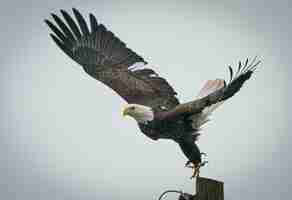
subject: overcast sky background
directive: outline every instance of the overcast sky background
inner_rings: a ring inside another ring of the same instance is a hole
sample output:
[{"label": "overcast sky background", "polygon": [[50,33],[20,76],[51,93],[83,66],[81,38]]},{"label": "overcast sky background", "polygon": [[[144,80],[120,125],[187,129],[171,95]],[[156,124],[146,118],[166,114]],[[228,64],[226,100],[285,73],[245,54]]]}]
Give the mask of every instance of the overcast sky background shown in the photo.
[{"label": "overcast sky background", "polygon": [[86,16],[91,11],[96,17],[131,47],[153,65],[155,70],[172,84],[178,93],[182,102],[192,100],[207,79],[228,78],[227,65],[237,66],[238,61],[258,54],[264,60],[257,72],[238,94],[219,108],[205,128],[199,143],[201,150],[208,153],[209,164],[202,169],[202,176],[218,179],[225,182],[225,196],[226,200],[289,199],[292,182],[292,162],[290,153],[291,141],[291,107],[287,105],[291,100],[291,78],[291,68],[290,63],[292,46],[291,37],[292,1],[250,1],[151,1],[67,1],[54,0],[48,1],[21,1],[11,0],[2,3],[0,10],[1,33],[0,31],[1,74],[0,85],[1,89],[0,156],[0,198],[7,200],[55,200],[138,199],[146,200],[155,199],[166,189],[176,189],[193,192],[193,181],[189,180],[192,171],[183,167],[186,160],[176,143],[169,141],[152,141],[140,133],[134,120],[121,117],[121,109],[126,103],[112,91],[83,72],[81,68],[58,48],[48,36],[49,31],[43,21],[52,12],[58,13],[61,8],[70,11],[72,7],[77,7]]}]

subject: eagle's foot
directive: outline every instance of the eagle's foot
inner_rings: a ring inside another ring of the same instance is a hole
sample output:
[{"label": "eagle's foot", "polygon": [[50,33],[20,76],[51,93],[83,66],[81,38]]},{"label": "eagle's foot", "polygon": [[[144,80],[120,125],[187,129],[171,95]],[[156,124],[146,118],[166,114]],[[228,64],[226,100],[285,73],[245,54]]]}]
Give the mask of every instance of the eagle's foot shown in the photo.
[{"label": "eagle's foot", "polygon": [[195,177],[198,177],[200,173],[200,168],[204,166],[208,163],[208,161],[204,161],[199,163],[194,164],[194,163],[190,161],[186,161],[188,162],[185,164],[185,167],[191,168],[193,169],[193,173],[191,177],[190,177],[191,179]]},{"label": "eagle's foot", "polygon": [[193,171],[194,169],[193,174],[190,178],[191,178],[191,179],[195,177],[199,177],[200,172],[200,168],[204,166],[208,163],[208,161],[204,161],[204,162],[199,163],[193,166]]}]

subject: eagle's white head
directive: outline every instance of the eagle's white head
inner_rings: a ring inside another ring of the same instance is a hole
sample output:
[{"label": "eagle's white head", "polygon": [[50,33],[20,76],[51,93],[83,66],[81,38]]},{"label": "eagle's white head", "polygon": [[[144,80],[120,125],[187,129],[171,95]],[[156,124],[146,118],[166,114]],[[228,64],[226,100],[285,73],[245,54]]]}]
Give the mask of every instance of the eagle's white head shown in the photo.
[{"label": "eagle's white head", "polygon": [[142,123],[146,123],[153,120],[154,118],[154,114],[152,110],[152,108],[142,105],[134,104],[129,104],[124,108],[122,113],[124,117],[125,116],[128,116],[126,115],[133,117],[137,122]]}]

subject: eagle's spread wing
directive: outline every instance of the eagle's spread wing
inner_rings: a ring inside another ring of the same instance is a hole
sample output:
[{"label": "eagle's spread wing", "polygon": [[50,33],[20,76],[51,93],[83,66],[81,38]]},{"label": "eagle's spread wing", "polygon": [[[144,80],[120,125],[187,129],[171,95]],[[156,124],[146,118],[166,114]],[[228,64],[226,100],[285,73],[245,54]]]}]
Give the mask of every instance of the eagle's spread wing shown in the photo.
[{"label": "eagle's spread wing", "polygon": [[64,20],[54,14],[51,14],[57,25],[57,26],[48,20],[45,20],[46,23],[55,34],[50,34],[52,38],[61,49],[70,57],[82,66],[87,73],[94,78],[104,83],[115,91],[129,103],[135,103],[153,107],[160,105],[170,109],[179,104],[177,97],[175,97],[176,93],[164,78],[160,77],[156,72],[149,68],[140,68],[141,65],[146,65],[147,63],[142,57],[138,55],[130,49],[125,44],[103,25],[98,23],[94,15],[90,14],[90,30],[85,20],[78,10],[73,8],[73,12],[76,18],[77,22],[65,11],[61,10]]},{"label": "eagle's spread wing", "polygon": [[219,103],[224,101],[228,99],[238,92],[243,85],[252,75],[261,61],[255,57],[250,63],[248,58],[244,63],[240,62],[236,71],[236,73],[229,65],[230,80],[226,85],[226,81],[223,87],[201,98],[197,99],[193,101],[178,105],[171,110],[160,114],[161,119],[171,118],[182,115],[192,115],[201,113],[205,109],[211,106]]}]

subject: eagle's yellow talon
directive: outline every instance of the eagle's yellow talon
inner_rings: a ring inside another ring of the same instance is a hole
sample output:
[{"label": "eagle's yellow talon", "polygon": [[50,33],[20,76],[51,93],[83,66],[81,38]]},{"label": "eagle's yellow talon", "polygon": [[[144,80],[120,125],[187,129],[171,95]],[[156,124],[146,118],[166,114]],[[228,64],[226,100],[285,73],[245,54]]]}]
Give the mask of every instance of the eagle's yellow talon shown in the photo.
[{"label": "eagle's yellow talon", "polygon": [[[200,163],[195,164],[189,161],[186,163],[186,167],[193,168],[193,173],[191,177],[190,177],[191,179],[197,177],[199,177],[200,172],[200,168],[207,164],[208,162],[209,161],[205,161]],[[192,163],[193,164],[192,166],[188,164]]]}]

